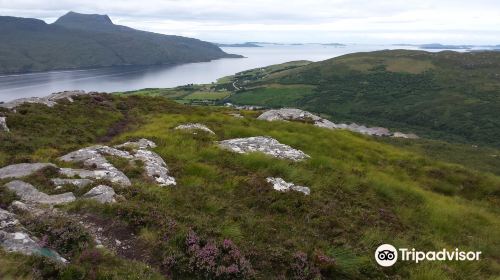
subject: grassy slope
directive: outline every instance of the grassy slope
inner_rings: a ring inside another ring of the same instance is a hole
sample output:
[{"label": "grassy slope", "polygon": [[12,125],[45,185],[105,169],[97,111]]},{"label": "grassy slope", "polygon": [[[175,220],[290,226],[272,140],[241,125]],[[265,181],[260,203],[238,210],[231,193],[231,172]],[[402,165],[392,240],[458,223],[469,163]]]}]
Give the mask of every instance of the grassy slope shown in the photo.
[{"label": "grassy slope", "polygon": [[[500,84],[498,78],[500,67],[500,53],[459,53],[449,52],[433,53],[396,50],[352,54],[276,73],[262,77],[257,75],[253,78],[235,78],[239,84],[247,80],[249,91],[240,93],[230,97],[236,103],[249,100],[247,96],[256,92],[252,87],[259,86],[273,87],[275,83],[290,84],[304,84],[316,86],[315,94],[305,96],[301,99],[291,101],[269,91],[269,98],[283,106],[298,106],[305,109],[329,115],[333,120],[359,122],[371,125],[383,126],[405,131],[413,131],[423,136],[456,141],[467,141],[473,143],[500,147],[500,121],[497,115],[500,105]],[[266,105],[260,100],[251,100],[253,105]],[[266,89],[260,89],[259,94]]]},{"label": "grassy slope", "polygon": [[[372,139],[347,132],[326,130],[299,123],[265,122],[250,118],[239,119],[228,116],[226,109],[184,107],[160,98],[133,96],[128,97],[106,96],[99,103],[87,98],[49,109],[34,105],[25,106],[16,116],[7,115],[12,135],[2,139],[0,149],[4,164],[29,159],[52,159],[77,146],[86,146],[106,134],[114,136],[112,143],[143,137],[154,140],[159,146],[155,149],[167,162],[178,182],[176,188],[161,188],[147,183],[139,176],[134,176],[132,188],[116,190],[126,199],[112,206],[103,206],[78,201],[66,207],[67,211],[90,212],[111,219],[118,219],[128,223],[149,246],[150,254],[154,257],[153,270],[169,271],[169,275],[179,279],[191,279],[196,276],[186,271],[184,241],[188,230],[193,228],[200,236],[217,240],[232,239],[252,263],[259,279],[293,276],[294,253],[301,251],[308,253],[309,265],[320,266],[325,278],[397,278],[486,279],[499,274],[500,240],[496,234],[500,229],[498,210],[500,177],[451,164],[440,162]],[[483,251],[484,260],[472,263],[422,264],[417,265],[400,263],[389,269],[380,269],[371,258],[376,245],[384,242],[426,250],[457,247]],[[217,148],[212,140],[268,135],[312,155],[310,160],[294,163],[257,154],[237,155]],[[54,269],[56,275],[74,277],[95,273],[99,276],[120,279],[125,271],[129,278],[154,278],[155,272],[132,263],[106,254],[92,273],[92,259],[75,255],[75,263],[67,268]],[[263,181],[266,176],[279,176],[288,181],[309,186],[312,192],[309,197],[296,193],[277,193]],[[186,122],[203,122],[214,130],[218,136],[198,135],[171,130],[177,125]],[[116,115],[113,122],[52,122],[60,117],[59,110],[64,109],[66,119],[97,120],[95,112],[101,106],[112,116]],[[8,266],[0,266],[0,274],[21,275],[33,266],[31,258],[8,256],[1,261],[20,263],[20,272],[7,271]],[[316,263],[314,256],[321,253],[335,258],[335,266],[323,267]],[[128,132],[114,131],[111,124],[126,117],[129,127]],[[80,141],[78,137],[70,137],[74,130],[93,136]],[[23,143],[24,150],[10,151],[16,143]],[[178,261],[164,267],[171,257]],[[38,116],[39,122],[33,122],[32,116]],[[10,124],[9,118],[19,118]],[[36,130],[43,125],[47,130]]]}]

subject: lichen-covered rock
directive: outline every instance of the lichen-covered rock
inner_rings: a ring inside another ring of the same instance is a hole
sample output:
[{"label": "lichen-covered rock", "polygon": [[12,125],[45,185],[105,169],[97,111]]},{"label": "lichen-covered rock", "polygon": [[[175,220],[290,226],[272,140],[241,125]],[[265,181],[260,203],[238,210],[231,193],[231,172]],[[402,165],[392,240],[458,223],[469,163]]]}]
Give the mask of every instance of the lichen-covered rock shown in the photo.
[{"label": "lichen-covered rock", "polygon": [[394,132],[392,136],[392,137],[397,138],[414,139],[418,139],[419,137],[415,134],[411,133],[407,134],[400,132]]},{"label": "lichen-covered rock", "polygon": [[40,170],[48,167],[52,167],[57,168],[57,166],[53,164],[49,163],[22,163],[20,164],[15,164],[0,168],[0,179],[15,178],[20,178],[31,175],[32,174]]},{"label": "lichen-covered rock", "polygon": [[93,188],[88,192],[83,195],[84,198],[92,199],[97,201],[101,203],[112,203],[116,202],[115,197],[114,199],[115,193],[114,189],[108,186],[104,185],[100,185]]},{"label": "lichen-covered rock", "polygon": [[12,228],[13,228],[19,225],[19,221],[16,219],[14,214],[0,208],[0,230],[6,230]]},{"label": "lichen-covered rock", "polygon": [[49,107],[53,106],[60,100],[65,99],[73,103],[72,97],[79,95],[87,94],[85,91],[63,91],[65,92],[52,93],[51,95],[43,97],[38,97],[22,98],[7,102],[0,104],[0,106],[9,109],[14,109],[19,106],[25,103],[36,103],[43,104]]},{"label": "lichen-covered rock", "polygon": [[180,125],[175,128],[177,130],[200,130],[206,132],[210,134],[215,134],[213,131],[206,126],[202,124],[196,123],[190,123],[186,124]]},{"label": "lichen-covered rock", "polygon": [[16,218],[15,214],[2,209],[0,209],[0,245],[6,252],[15,252],[27,255],[37,254],[42,255],[63,263],[68,262],[56,252],[50,249],[41,247],[37,239],[29,235]]},{"label": "lichen-covered rock", "polygon": [[219,143],[219,147],[238,153],[242,153],[261,152],[268,155],[278,158],[285,159],[289,159],[295,161],[303,160],[310,157],[308,155],[299,150],[294,149],[287,145],[279,143],[277,140],[270,137],[259,136],[257,137],[239,138],[221,141]]},{"label": "lichen-covered rock", "polygon": [[151,178],[157,182],[161,186],[165,186],[176,185],[176,181],[174,177],[169,176],[169,171],[167,166],[164,160],[157,154],[148,150],[140,149],[136,151],[134,157],[139,160],[141,160],[144,164],[144,166],[147,176]]},{"label": "lichen-covered rock", "polygon": [[76,199],[73,193],[70,192],[61,194],[53,195],[48,195],[44,193],[39,191],[32,185],[23,181],[16,180],[3,185],[8,189],[16,193],[17,197],[18,195],[22,201],[32,203],[48,204],[53,205],[61,204],[71,202]]},{"label": "lichen-covered rock", "polygon": [[367,127],[363,125],[359,125],[355,123],[349,124],[337,124],[313,114],[309,112],[298,109],[290,108],[284,108],[280,109],[274,110],[269,110],[261,114],[257,119],[271,121],[281,120],[283,121],[294,120],[299,121],[310,122],[319,127],[331,129],[343,129],[367,135],[378,136],[383,136],[402,137],[400,133],[391,133],[387,128],[379,127]]},{"label": "lichen-covered rock", "polygon": [[300,192],[304,194],[305,195],[309,195],[311,190],[307,187],[296,185],[292,183],[287,182],[281,178],[277,177],[269,177],[265,179],[268,183],[272,184],[274,189],[278,191],[286,192],[291,190]]},{"label": "lichen-covered rock", "polygon": [[[69,173],[69,174],[75,173],[72,176],[78,175],[83,178],[107,179],[113,183],[117,183],[124,186],[130,186],[131,182],[127,176],[107,161],[103,154],[120,157],[128,159],[132,159],[134,157],[127,152],[106,146],[91,146],[93,147],[84,148],[67,154],[59,158],[61,161],[70,162],[83,162],[84,166],[95,169],[94,172],[86,172],[82,170],[73,170],[66,169],[61,171],[61,174]],[[83,176],[78,174],[79,173],[85,174]],[[72,175],[65,175],[68,176]]]},{"label": "lichen-covered rock", "polygon": [[123,148],[130,148],[135,150],[136,149],[145,149],[156,148],[157,146],[153,141],[143,138],[140,139],[136,141],[131,141],[118,145],[117,145],[114,147],[119,149]]},{"label": "lichen-covered rock", "polygon": [[110,181],[108,182],[119,184],[123,186],[131,186],[130,180],[126,177],[126,181],[123,177],[119,176],[114,172],[106,170],[92,170],[80,169],[64,168],[59,169],[59,174],[68,177],[75,177],[77,176],[84,179],[105,180]]},{"label": "lichen-covered rock", "polygon": [[79,188],[82,188],[93,183],[93,180],[87,179],[66,179],[58,178],[55,178],[51,179],[52,184],[57,187],[65,185],[71,185],[75,186]]},{"label": "lichen-covered rock", "polygon": [[0,117],[0,131],[10,132],[8,131],[10,131],[7,125],[6,121],[6,117]]},{"label": "lichen-covered rock", "polygon": [[141,139],[135,142],[127,142],[123,144],[114,146],[118,148],[126,147],[130,148],[134,150],[133,155],[133,159],[142,161],[144,164],[144,168],[147,176],[149,177],[161,186],[165,186],[176,185],[175,178],[169,176],[169,171],[167,166],[165,162],[159,155],[152,151],[148,150],[148,149],[157,147],[155,143],[147,139]]}]

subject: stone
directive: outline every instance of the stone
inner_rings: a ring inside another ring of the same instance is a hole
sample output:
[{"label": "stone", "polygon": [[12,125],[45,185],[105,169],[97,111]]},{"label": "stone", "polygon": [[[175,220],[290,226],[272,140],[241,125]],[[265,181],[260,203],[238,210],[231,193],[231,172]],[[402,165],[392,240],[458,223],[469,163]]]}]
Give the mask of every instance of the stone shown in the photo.
[{"label": "stone", "polygon": [[35,237],[31,237],[26,231],[26,230],[19,222],[15,214],[0,208],[0,245],[6,252],[15,252],[27,255],[36,254],[48,257],[60,262],[64,263],[68,262],[56,252],[50,249],[46,248],[40,246],[38,241]]},{"label": "stone", "polygon": [[64,185],[71,185],[81,188],[85,187],[93,183],[95,181],[88,179],[66,179],[58,178],[54,178],[50,180],[55,187],[56,185],[56,189]]},{"label": "stone", "polygon": [[6,121],[6,117],[0,117],[0,131],[8,132],[10,131],[7,125]]},{"label": "stone", "polygon": [[174,177],[169,176],[169,171],[167,166],[163,159],[159,155],[154,152],[142,149],[138,149],[133,157],[143,162],[146,173],[146,175],[154,180],[161,186],[165,186],[176,185],[176,181]]},{"label": "stone", "polygon": [[268,155],[278,158],[283,159],[289,159],[295,161],[303,160],[310,157],[306,154],[299,150],[294,149],[287,145],[279,143],[277,140],[270,137],[258,136],[257,137],[239,138],[221,141],[218,143],[221,148],[229,150],[238,153],[242,153],[261,152]]},{"label": "stone", "polygon": [[64,168],[59,169],[59,174],[68,177],[73,177],[77,176],[84,179],[105,180],[110,181],[108,182],[119,184],[123,186],[130,186],[131,184],[130,180],[124,174],[123,177],[115,172],[106,170],[92,170],[80,169]]},{"label": "stone", "polygon": [[206,132],[210,134],[215,134],[213,131],[206,126],[202,124],[196,123],[190,123],[186,124],[180,125],[175,128],[177,130],[200,130]]},{"label": "stone", "polygon": [[82,196],[85,198],[92,199],[97,201],[101,203],[112,203],[116,202],[115,197],[114,199],[115,193],[114,189],[108,186],[104,185],[100,185],[91,189],[91,190]]},{"label": "stone", "polygon": [[156,147],[156,144],[152,141],[143,138],[135,142],[127,142],[123,144],[115,146],[119,148],[124,147],[128,147],[134,149],[133,159],[143,161],[145,170],[147,176],[149,177],[161,186],[165,186],[176,185],[176,181],[174,177],[169,176],[169,171],[167,166],[164,160],[156,153],[147,149]]},{"label": "stone", "polygon": [[115,148],[119,148],[119,149],[123,148],[140,149],[145,149],[156,148],[157,146],[153,141],[143,138],[136,141],[131,141],[118,145],[115,146]]},{"label": "stone", "polygon": [[239,113],[230,113],[230,115],[236,118],[244,118],[244,116],[243,116]]},{"label": "stone", "polygon": [[[130,186],[131,184],[130,180],[124,173],[120,171],[107,161],[103,154],[129,159],[134,158],[130,153],[106,146],[102,146],[98,145],[78,150],[67,154],[59,158],[59,160],[67,162],[83,162],[84,166],[95,169],[94,172],[86,172],[82,170],[72,170],[66,169],[61,171],[61,174],[75,174],[71,176],[79,175],[82,178],[86,178],[105,179],[123,186]],[[72,175],[65,175],[69,177]]]},{"label": "stone", "polygon": [[10,252],[15,252],[27,255],[33,255],[33,254],[45,256],[60,262],[63,263],[67,263],[68,261],[62,257],[56,252],[50,249],[39,246],[37,240],[29,235],[25,232],[21,231],[13,232],[7,232],[0,229],[0,245],[5,251]]},{"label": "stone", "polygon": [[48,167],[52,167],[57,168],[57,166],[53,164],[49,163],[22,163],[20,164],[15,164],[0,168],[0,179],[15,178],[20,178],[31,175],[32,174],[40,170]]},{"label": "stone", "polygon": [[378,127],[367,127],[363,125],[359,125],[355,123],[349,124],[345,124],[343,123],[337,124],[313,114],[309,112],[298,109],[292,108],[284,108],[280,109],[274,110],[269,110],[261,114],[257,119],[261,120],[272,121],[278,121],[276,120],[287,121],[292,120],[299,121],[310,122],[319,127],[331,129],[343,129],[367,135],[376,136],[383,136],[400,137],[401,134],[391,133],[388,128]]},{"label": "stone", "polygon": [[49,107],[53,107],[59,100],[65,99],[72,103],[73,101],[72,97],[79,95],[87,94],[85,91],[63,91],[65,92],[52,93],[51,95],[43,97],[38,97],[22,98],[0,104],[0,108],[1,107],[9,109],[14,109],[19,106],[26,103],[36,103],[45,105]]},{"label": "stone", "polygon": [[39,191],[32,185],[19,180],[15,180],[3,185],[8,189],[16,193],[20,198],[23,202],[56,205],[70,202],[75,201],[75,197],[73,193],[70,192],[61,194],[53,195],[48,195],[44,193]]},{"label": "stone", "polygon": [[396,138],[413,139],[418,139],[419,137],[415,134],[411,133],[407,134],[399,132],[394,132],[392,136],[392,137]]},{"label": "stone", "polygon": [[19,221],[16,219],[14,214],[0,208],[0,230],[5,230],[11,228],[13,228],[19,226]]},{"label": "stone", "polygon": [[304,194],[305,195],[309,195],[311,190],[307,187],[296,185],[292,183],[287,182],[281,178],[277,177],[269,177],[265,179],[268,183],[272,184],[274,189],[278,191],[285,192],[286,192],[291,190],[300,192]]}]

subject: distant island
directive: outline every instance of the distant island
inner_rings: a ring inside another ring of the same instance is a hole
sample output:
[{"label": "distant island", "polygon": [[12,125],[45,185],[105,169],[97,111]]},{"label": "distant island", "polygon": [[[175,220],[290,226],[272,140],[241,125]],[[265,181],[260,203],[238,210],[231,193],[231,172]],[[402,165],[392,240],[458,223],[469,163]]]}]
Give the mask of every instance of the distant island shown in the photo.
[{"label": "distant island", "polygon": [[21,73],[68,69],[77,69],[132,65],[165,65],[207,61],[223,58],[238,58],[243,56],[224,53],[218,46],[211,43],[186,37],[167,35],[137,30],[125,26],[115,25],[107,15],[83,14],[69,12],[50,25],[39,19],[0,16],[0,69],[0,73]]},{"label": "distant island", "polygon": [[342,47],[343,47],[347,46],[345,44],[337,43],[324,43],[320,45],[327,46]]},{"label": "distant island", "polygon": [[214,43],[216,46],[221,47],[250,47],[254,48],[263,47],[259,45],[254,43],[246,42],[244,43],[227,44],[221,43]]},{"label": "distant island", "polygon": [[427,44],[419,45],[420,48],[425,49],[470,49],[475,46],[471,45],[445,45],[437,43],[430,43],[432,44]]}]

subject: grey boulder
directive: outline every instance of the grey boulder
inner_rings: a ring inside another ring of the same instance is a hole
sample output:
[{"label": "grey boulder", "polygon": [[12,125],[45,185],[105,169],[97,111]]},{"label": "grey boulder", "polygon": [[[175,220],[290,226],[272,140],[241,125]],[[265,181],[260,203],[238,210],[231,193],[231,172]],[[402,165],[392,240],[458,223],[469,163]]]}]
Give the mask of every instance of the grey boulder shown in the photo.
[{"label": "grey boulder", "polygon": [[20,197],[21,201],[31,203],[38,203],[43,204],[56,205],[70,202],[75,201],[75,197],[73,193],[70,192],[61,194],[53,195],[48,195],[44,193],[39,191],[32,185],[19,180],[15,180],[3,185],[8,189],[16,193],[16,195]]},{"label": "grey boulder", "polygon": [[296,185],[292,183],[287,182],[281,178],[277,177],[269,177],[265,179],[268,183],[272,184],[274,189],[278,191],[285,192],[289,191],[291,190],[300,192],[304,194],[305,195],[309,195],[311,190],[307,187]]},{"label": "grey boulder", "polygon": [[259,136],[257,137],[239,138],[221,141],[218,143],[221,148],[229,150],[238,153],[242,153],[261,152],[268,155],[278,158],[283,159],[289,159],[295,161],[299,161],[308,158],[310,156],[285,144],[282,144],[275,139],[269,137]]},{"label": "grey boulder", "polygon": [[40,170],[48,167],[52,167],[57,168],[57,166],[53,164],[49,163],[22,163],[20,164],[15,164],[0,168],[0,179],[15,178],[20,178],[31,175],[32,174]]},{"label": "grey boulder", "polygon": [[92,199],[97,201],[101,203],[112,203],[116,202],[115,197],[114,199],[115,193],[114,189],[108,186],[104,185],[100,185],[91,189],[91,190],[82,196],[85,198]]}]

